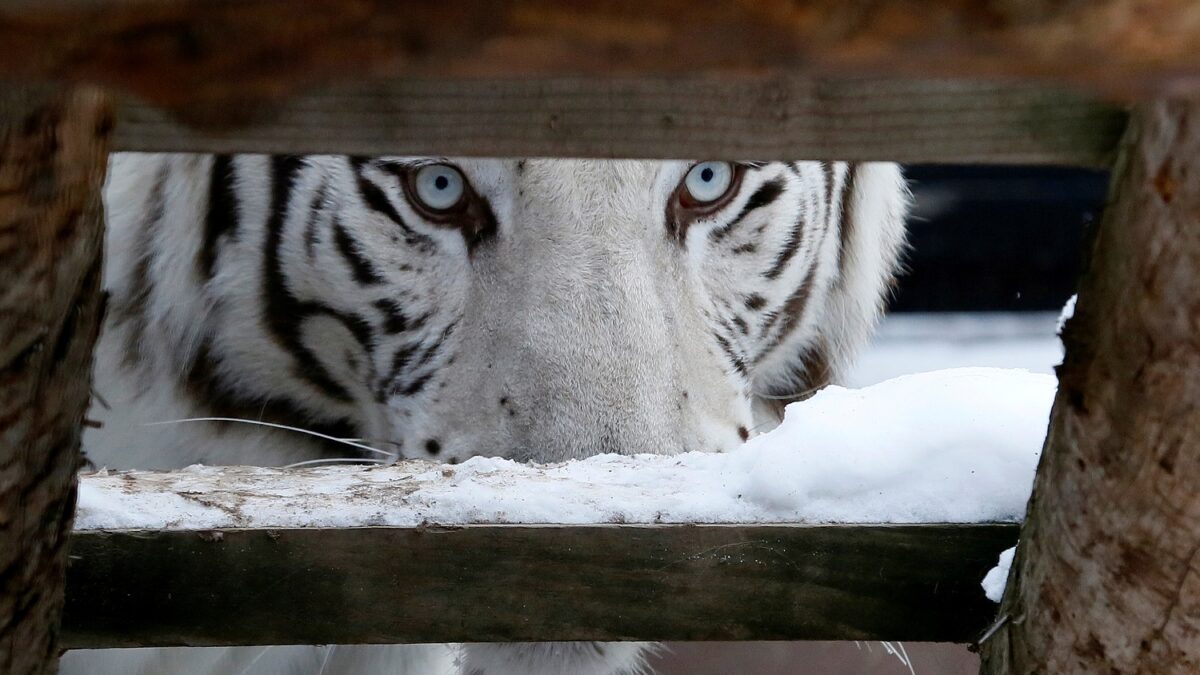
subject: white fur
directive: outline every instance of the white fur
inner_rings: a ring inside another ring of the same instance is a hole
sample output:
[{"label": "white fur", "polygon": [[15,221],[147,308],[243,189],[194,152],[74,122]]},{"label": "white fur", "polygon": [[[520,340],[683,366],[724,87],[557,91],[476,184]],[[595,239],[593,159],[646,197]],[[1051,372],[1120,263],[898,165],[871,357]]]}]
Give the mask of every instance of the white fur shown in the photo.
[{"label": "white fur", "polygon": [[[226,390],[252,403],[284,398],[300,415],[287,423],[305,428],[336,417],[350,420],[368,445],[424,458],[433,439],[442,462],[482,454],[545,462],[604,453],[723,451],[740,444],[742,434],[777,422],[762,393],[791,393],[805,385],[804,351],[823,349],[836,378],[874,327],[902,246],[907,194],[896,165],[772,164],[745,170],[742,187],[725,208],[692,222],[680,241],[668,235],[667,204],[690,165],[684,162],[455,160],[496,216],[497,232],[471,252],[460,232],[424,220],[382,163],[365,164],[361,175],[379,189],[424,247],[405,241],[397,224],[362,201],[350,163],[339,157],[308,157],[288,207],[278,250],[289,294],[372,325],[369,346],[361,344],[348,324],[328,313],[297,324],[295,336],[351,400],[338,402],[300,375],[296,359],[270,330],[263,285],[271,203],[270,158],[255,155],[235,158],[239,218],[235,236],[222,237],[210,280],[198,268],[212,159],[201,156],[115,155],[106,196],[110,228],[106,285],[113,297],[95,363],[96,390],[110,409],[98,402],[89,414],[104,425],[85,434],[86,454],[100,467],[174,468],[193,463],[282,465],[320,458],[320,448],[301,435],[264,427],[149,423],[212,415],[209,402],[197,399],[187,375],[205,349],[219,357],[213,370]],[[65,658],[63,672],[432,672],[448,653],[431,648],[272,648],[77,652]],[[465,673],[578,673],[601,675],[639,672],[644,645],[548,644],[463,646],[460,666]],[[336,218],[383,281],[358,282],[332,236]],[[724,232],[759,188],[779,182],[783,194]],[[413,326],[400,332],[382,330],[378,302],[396,302]],[[838,266],[840,220],[853,219],[843,262]],[[774,317],[798,294],[808,299],[796,317]],[[375,395],[393,369],[398,376],[385,397]],[[160,200],[165,217],[146,222]],[[841,199],[853,171],[853,192]],[[794,238],[796,254],[782,255]]]},{"label": "white fur", "polygon": [[217,675],[356,675],[365,673],[384,675],[453,675],[459,671],[455,650],[443,645],[382,646],[262,646],[229,648],[215,647],[200,648],[81,650],[65,652],[60,663],[60,674],[78,673],[89,675],[170,675],[178,673]]},{"label": "white fur", "polygon": [[505,674],[542,675],[559,675],[565,673],[576,675],[639,675],[646,672],[644,657],[646,651],[656,649],[648,643],[590,643],[566,642],[519,645],[488,644],[484,643],[462,645],[461,670],[466,675],[500,675]]}]

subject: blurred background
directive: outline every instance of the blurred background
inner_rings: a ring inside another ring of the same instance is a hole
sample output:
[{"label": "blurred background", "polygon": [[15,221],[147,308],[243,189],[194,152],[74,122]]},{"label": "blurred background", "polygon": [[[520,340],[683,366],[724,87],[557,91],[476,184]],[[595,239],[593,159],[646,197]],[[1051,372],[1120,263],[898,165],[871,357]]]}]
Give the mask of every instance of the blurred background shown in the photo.
[{"label": "blurred background", "polygon": [[[1055,331],[1062,306],[1074,292],[1084,234],[1100,216],[1106,193],[1108,173],[1073,169],[1010,167],[912,166],[906,168],[915,202],[909,226],[911,246],[891,309],[870,347],[861,356],[846,384],[862,387],[908,373],[963,366],[994,366],[1052,373],[1063,353]],[[809,674],[834,675],[965,675],[978,673],[978,658],[962,645],[923,643],[835,642],[745,642],[737,643],[672,643],[652,663],[660,675],[747,673],[758,675]]]}]

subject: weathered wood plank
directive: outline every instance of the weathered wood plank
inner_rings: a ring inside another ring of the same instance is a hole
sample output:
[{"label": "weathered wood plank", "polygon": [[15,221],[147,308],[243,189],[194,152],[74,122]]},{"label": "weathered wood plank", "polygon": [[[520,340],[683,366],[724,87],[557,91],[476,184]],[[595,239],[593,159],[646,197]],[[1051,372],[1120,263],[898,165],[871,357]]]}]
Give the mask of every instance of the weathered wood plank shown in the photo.
[{"label": "weathered wood plank", "polygon": [[1200,183],[1200,97],[1150,102],[1136,108],[1120,159],[1114,169],[1109,202],[1089,249],[1075,314],[1064,326],[1065,359],[1058,369],[1060,383],[1024,529],[1001,611],[1011,618],[984,646],[984,674],[1043,672],[1200,673],[1200,578],[1196,563],[1200,548],[1200,340]]},{"label": "weathered wood plank", "polygon": [[962,163],[978,162],[1107,166],[1124,124],[1124,111],[1060,90],[1034,85],[845,78],[829,81],[782,77],[716,79],[551,79],[436,81],[420,80],[361,83],[318,91],[295,98],[276,111],[262,112],[253,102],[233,103],[227,113],[238,118],[267,117],[263,122],[234,130],[192,130],[159,110],[132,101],[122,109],[115,142],[119,150],[287,153],[329,153],[470,156],[537,156],[629,158],[827,159]]},{"label": "weathered wood plank", "polygon": [[0,77],[74,79],[111,85],[211,122],[224,118],[223,105],[246,98],[273,98],[310,83],[362,76],[482,77],[728,73],[844,74],[850,72],[895,76],[1033,77],[1076,83],[1120,95],[1187,87],[1200,69],[1200,19],[1191,0],[1160,0],[1148,7],[1143,0],[976,2],[969,0],[774,0],[709,2],[622,0],[466,0],[449,4],[416,0],[88,0],[22,1],[0,10]]},{"label": "weathered wood plank", "polygon": [[618,525],[562,526],[481,525],[456,528],[382,528],[266,530],[77,532],[72,540],[63,640],[71,648],[125,646],[440,642],[444,641],[847,639],[968,641],[994,617],[994,605],[985,599],[978,583],[1002,550],[1014,544],[1018,528],[1013,524],[936,525]]},{"label": "weathered wood plank", "polygon": [[93,344],[100,329],[103,220],[100,198],[112,114],[103,96],[93,90],[51,90],[17,87],[0,90],[0,673],[15,675],[57,672],[59,616],[62,608],[67,539],[74,513],[81,426],[89,398]]}]

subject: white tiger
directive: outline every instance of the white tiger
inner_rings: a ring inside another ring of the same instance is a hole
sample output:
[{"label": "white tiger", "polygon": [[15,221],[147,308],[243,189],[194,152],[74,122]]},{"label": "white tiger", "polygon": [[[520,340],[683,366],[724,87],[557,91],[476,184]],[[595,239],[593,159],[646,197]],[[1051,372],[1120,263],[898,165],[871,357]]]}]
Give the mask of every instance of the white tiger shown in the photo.
[{"label": "white tiger", "polygon": [[[877,322],[903,247],[907,193],[898,166],[886,163],[544,160],[160,155],[116,155],[105,194],[109,226],[106,288],[111,295],[96,364],[95,387],[101,398],[89,414],[104,425],[85,434],[84,447],[93,464],[117,468],[175,468],[195,463],[280,465],[353,456],[345,447],[274,429],[231,423],[145,425],[196,417],[229,417],[280,423],[343,438],[365,439],[394,455],[451,462],[482,454],[545,462],[605,453],[667,453],[727,450],[778,421],[783,406],[838,378]],[[72,652],[64,659],[64,672],[312,672],[619,673],[639,670],[643,645],[537,644],[446,647],[262,648]]]}]

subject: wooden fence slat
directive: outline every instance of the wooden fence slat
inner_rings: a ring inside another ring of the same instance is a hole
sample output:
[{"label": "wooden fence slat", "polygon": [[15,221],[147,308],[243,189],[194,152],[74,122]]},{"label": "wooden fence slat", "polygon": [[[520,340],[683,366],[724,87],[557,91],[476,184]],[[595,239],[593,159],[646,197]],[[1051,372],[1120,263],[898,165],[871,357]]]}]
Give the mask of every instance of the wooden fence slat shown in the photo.
[{"label": "wooden fence slat", "polygon": [[783,525],[604,525],[570,526],[475,525],[461,527],[179,531],[77,531],[72,541],[62,642],[69,648],[186,645],[376,643],[562,640],[632,640],[864,639],[962,641],[973,640],[994,616],[995,606],[985,599],[978,583],[1002,550],[1015,544],[1017,524],[923,525]]},{"label": "wooden fence slat", "polygon": [[855,78],[821,82],[799,78],[559,79],[364,82],[300,95],[273,112],[261,113],[251,101],[226,112],[241,119],[266,114],[266,122],[231,130],[194,130],[156,109],[130,100],[121,111],[115,141],[117,150],[285,153],[325,153],[469,156],[544,156],[567,157],[892,160],[905,162],[1058,164],[1101,167],[1108,165],[1126,119],[1123,110],[1065,92],[1040,86]]},{"label": "wooden fence slat", "polygon": [[0,77],[82,80],[112,86],[199,116],[221,117],[221,107],[247,97],[272,98],[310,83],[370,75],[393,77],[491,77],[737,73],[1034,78],[1079,84],[1123,96],[1187,86],[1200,70],[1200,24],[1192,0],[1125,0],[989,2],[930,0],[759,0],[752,2],[521,0],[462,0],[452,3],[405,0],[8,0],[0,14]]}]

